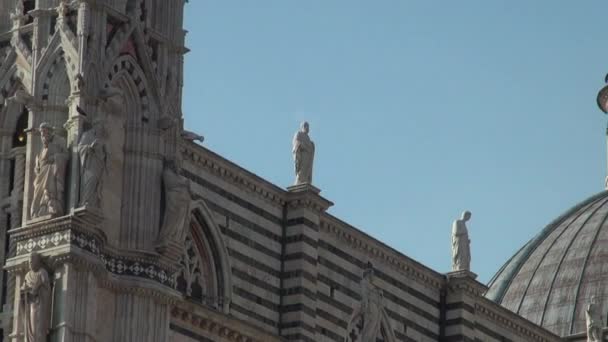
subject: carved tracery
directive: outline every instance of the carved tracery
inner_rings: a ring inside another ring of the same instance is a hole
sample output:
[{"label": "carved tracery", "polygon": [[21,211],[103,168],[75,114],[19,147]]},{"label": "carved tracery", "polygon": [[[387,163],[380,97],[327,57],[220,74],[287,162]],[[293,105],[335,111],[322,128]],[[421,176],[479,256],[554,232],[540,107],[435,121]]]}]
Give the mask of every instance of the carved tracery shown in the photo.
[{"label": "carved tracery", "polygon": [[195,302],[220,310],[226,310],[229,295],[227,291],[229,281],[226,277],[224,267],[226,255],[219,251],[223,250],[223,246],[218,246],[209,226],[204,218],[195,210],[191,216],[190,225],[184,243],[180,262],[181,266],[181,271],[177,274],[176,287],[188,300]]}]

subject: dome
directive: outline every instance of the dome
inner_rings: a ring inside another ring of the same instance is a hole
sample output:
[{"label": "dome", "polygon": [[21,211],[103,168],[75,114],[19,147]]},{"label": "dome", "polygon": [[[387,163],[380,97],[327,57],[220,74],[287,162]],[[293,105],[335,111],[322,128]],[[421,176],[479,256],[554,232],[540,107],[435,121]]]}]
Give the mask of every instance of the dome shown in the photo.
[{"label": "dome", "polygon": [[537,235],[519,250],[498,272],[490,282],[486,297],[498,303],[525,318],[561,336],[567,336],[585,331],[585,309],[592,296],[596,296],[600,305],[600,312],[607,313],[608,307],[608,190],[588,199],[571,209],[548,225]]}]

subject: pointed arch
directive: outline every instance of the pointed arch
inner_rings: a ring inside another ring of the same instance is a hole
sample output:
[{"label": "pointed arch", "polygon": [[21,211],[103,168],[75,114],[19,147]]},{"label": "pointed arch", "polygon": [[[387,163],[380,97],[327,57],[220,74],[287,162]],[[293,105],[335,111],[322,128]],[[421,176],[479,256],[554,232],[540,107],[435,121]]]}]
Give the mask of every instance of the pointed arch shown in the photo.
[{"label": "pointed arch", "polygon": [[19,90],[25,90],[23,85],[16,76],[14,73],[9,82],[4,85],[4,87],[0,88],[0,100],[3,100],[0,104],[0,129],[2,129],[11,132],[15,132],[19,118],[22,114],[25,108],[22,104],[12,101],[4,101],[14,95]]},{"label": "pointed arch", "polygon": [[144,72],[139,66],[136,60],[130,55],[123,55],[116,59],[107,72],[107,82],[106,86],[117,85],[117,79],[121,77],[128,80],[132,87],[132,92],[133,98],[129,99],[125,95],[125,100],[138,103],[138,108],[133,108],[134,111],[128,113],[127,121],[138,124],[144,121],[150,121],[152,114],[150,108],[149,87]]},{"label": "pointed arch", "polygon": [[53,52],[45,55],[44,61],[41,61],[40,75],[43,75],[43,81],[38,83],[37,87],[40,87],[37,92],[41,97],[42,103],[58,106],[65,106],[65,101],[70,95],[72,91],[72,82],[74,79],[75,72],[66,59],[64,51],[61,46],[57,46]]},{"label": "pointed arch", "polygon": [[[214,221],[211,212],[203,200],[198,200],[192,204],[186,243],[186,248],[191,247],[196,247],[194,251],[197,255],[200,264],[198,277],[200,286],[206,288],[202,290],[203,297],[199,298],[204,304],[210,305],[228,314],[232,295],[232,284],[230,259],[221,232]],[[192,297],[190,293],[186,293],[186,297]],[[190,246],[189,239],[194,243]],[[184,252],[188,253],[188,249]]]}]

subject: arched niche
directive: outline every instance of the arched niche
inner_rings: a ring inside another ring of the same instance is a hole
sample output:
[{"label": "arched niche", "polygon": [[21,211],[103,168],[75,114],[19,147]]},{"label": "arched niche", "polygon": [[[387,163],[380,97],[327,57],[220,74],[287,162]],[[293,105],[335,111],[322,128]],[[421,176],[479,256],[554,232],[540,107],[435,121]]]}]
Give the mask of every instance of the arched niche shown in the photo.
[{"label": "arched niche", "polygon": [[137,104],[137,107],[129,108],[126,112],[126,117],[129,125],[138,126],[144,125],[154,119],[158,119],[155,115],[151,109],[151,100],[149,97],[150,90],[144,73],[136,60],[130,54],[124,54],[116,59],[108,72],[108,85],[112,85],[124,91],[125,84],[121,86],[117,79],[128,80],[129,93],[124,95],[126,101],[132,104]]},{"label": "arched niche", "polygon": [[184,294],[187,299],[219,310],[225,313],[229,313],[232,286],[231,277],[231,269],[228,254],[221,234],[204,202],[198,200],[192,209],[188,225],[181,262],[182,270],[177,276],[176,289]]},{"label": "arched niche", "polygon": [[37,82],[38,92],[40,95],[40,99],[45,107],[40,120],[37,124],[41,122],[46,122],[59,129],[59,134],[63,135],[63,128],[68,118],[68,108],[66,103],[71,93],[71,83],[73,72],[65,60],[66,56],[62,48],[57,47],[52,54],[46,55],[40,68],[40,75],[43,75],[41,81]]}]

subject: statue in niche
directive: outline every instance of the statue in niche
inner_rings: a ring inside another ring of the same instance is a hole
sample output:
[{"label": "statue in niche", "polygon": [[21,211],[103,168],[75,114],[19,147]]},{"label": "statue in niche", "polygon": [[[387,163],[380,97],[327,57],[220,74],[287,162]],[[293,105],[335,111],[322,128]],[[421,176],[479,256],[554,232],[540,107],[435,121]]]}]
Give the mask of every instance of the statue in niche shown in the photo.
[{"label": "statue in niche", "polygon": [[452,229],[452,271],[470,271],[471,254],[470,253],[470,240],[466,223],[471,217],[471,213],[468,211],[464,211],[461,218],[454,221]]},{"label": "statue in niche", "polygon": [[189,180],[182,176],[175,161],[166,162],[162,176],[165,193],[165,207],[164,216],[157,244],[159,248],[163,247],[169,242],[183,243],[185,236],[186,220],[189,219],[190,210],[190,206],[192,199]]},{"label": "statue in niche", "polygon": [[92,128],[84,132],[79,140],[77,149],[80,159],[80,206],[88,207],[99,208],[102,197],[103,176],[107,169],[107,157],[108,155],[105,142],[105,121],[98,119],[93,122]]},{"label": "statue in niche", "polygon": [[308,122],[303,122],[299,131],[295,135],[293,139],[293,147],[292,152],[294,156],[295,164],[295,170],[296,176],[295,185],[306,184],[312,184],[313,165],[315,149],[315,145],[309,137],[309,130],[310,130]]},{"label": "statue in niche", "polygon": [[23,284],[21,288],[21,300],[22,306],[21,310],[24,326],[24,342],[46,342],[49,331],[51,319],[51,286],[48,273],[43,267],[42,262],[42,258],[38,253],[33,252],[30,257],[30,270],[25,276]]},{"label": "statue in niche", "polygon": [[368,263],[367,268],[364,270],[361,282],[361,302],[355,309],[348,327],[346,341],[349,342],[362,342],[375,341],[381,337],[387,342],[396,341],[394,334],[389,322],[388,317],[384,309],[384,298],[382,290],[375,284],[374,270],[372,264]]},{"label": "statue in niche", "polygon": [[42,123],[39,129],[34,130],[40,134],[43,146],[42,150],[36,157],[35,168],[34,193],[30,209],[31,218],[35,218],[50,215],[53,217],[59,216],[64,214],[64,199],[66,168],[68,157],[65,139],[55,135],[53,127],[46,123]]},{"label": "statue in niche", "polygon": [[596,296],[592,296],[591,300],[585,311],[587,331],[587,342],[600,342],[602,339],[602,317]]}]

